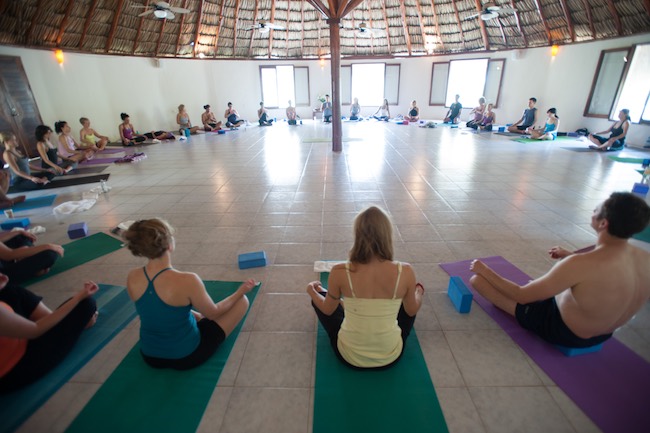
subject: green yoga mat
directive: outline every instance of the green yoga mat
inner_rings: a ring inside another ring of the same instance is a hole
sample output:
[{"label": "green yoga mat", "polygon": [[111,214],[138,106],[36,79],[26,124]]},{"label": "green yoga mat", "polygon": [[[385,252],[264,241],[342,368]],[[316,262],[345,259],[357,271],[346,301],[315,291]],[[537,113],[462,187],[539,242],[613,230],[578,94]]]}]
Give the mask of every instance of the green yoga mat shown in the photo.
[{"label": "green yoga mat", "polygon": [[[446,433],[448,429],[419,344],[415,331],[411,332],[400,360],[397,364],[387,370],[373,371],[361,371],[350,368],[339,361],[333,351],[326,332],[319,323],[317,338],[313,433],[352,432],[373,432]],[[328,273],[321,273],[321,281],[326,288]]]},{"label": "green yoga mat", "polygon": [[641,232],[634,235],[633,236],[634,239],[640,240],[645,242],[650,243],[650,226],[648,226]]},{"label": "green yoga mat", "polygon": [[24,285],[29,285],[53,276],[117,250],[122,247],[122,241],[101,232],[71,242],[64,245],[64,256],[59,258],[49,272],[42,276],[25,281]]},{"label": "green yoga mat", "polygon": [[[630,163],[635,163],[642,164],[644,160],[644,158],[623,157],[611,155],[607,157],[612,160],[617,162]],[[645,160],[646,160],[650,159],[650,154],[647,159],[646,157]]]},{"label": "green yoga mat", "polygon": [[[186,371],[179,371],[167,369],[154,369],[146,365],[142,359],[138,343],[130,352],[92,398],[66,431],[70,433],[160,432],[189,433],[195,432],[242,326],[240,323],[212,357],[204,364],[194,369]],[[214,300],[220,300],[235,292],[241,282],[204,281],[208,292]],[[252,303],[259,289],[259,285],[247,295]]]},{"label": "green yoga mat", "polygon": [[[328,143],[332,142],[332,138],[303,138],[302,141],[304,143]],[[342,142],[361,141],[364,139],[358,138],[342,138]]]},{"label": "green yoga mat", "polygon": [[514,139],[512,140],[518,142],[523,143],[538,143],[543,142],[564,141],[564,142],[571,141],[577,142],[581,141],[573,137],[567,137],[563,136],[561,137],[556,137],[556,140],[539,140],[528,138],[520,138]]},{"label": "green yoga mat", "polygon": [[41,379],[33,384],[16,392],[0,396],[0,432],[10,432],[15,430],[76,373],[118,333],[136,316],[135,306],[128,296],[124,287],[100,284],[100,290],[95,297],[99,313],[96,324],[91,328],[83,332],[77,343],[62,363]]}]

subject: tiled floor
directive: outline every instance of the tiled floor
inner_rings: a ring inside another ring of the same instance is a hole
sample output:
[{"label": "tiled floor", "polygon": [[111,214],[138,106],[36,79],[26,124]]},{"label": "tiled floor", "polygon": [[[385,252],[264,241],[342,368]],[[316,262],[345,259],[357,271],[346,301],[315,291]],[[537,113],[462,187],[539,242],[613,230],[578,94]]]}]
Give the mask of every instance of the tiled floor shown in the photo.
[{"label": "tiled floor", "polygon": [[[293,129],[281,123],[271,128],[248,127],[222,135],[197,135],[188,140],[145,147],[148,158],[139,164],[110,166],[112,192],[100,198],[92,210],[60,220],[39,210],[24,214],[47,229],[41,241],[65,243],[67,225],[86,220],[92,232],[106,231],[121,221],[161,216],[177,228],[176,268],[196,272],[205,279],[240,280],[250,276],[264,282],[199,427],[200,432],[242,433],[255,432],[305,433],[311,431],[316,320],[303,289],[314,278],[313,261],[321,259],[344,259],[351,244],[351,223],[355,213],[370,204],[380,205],[391,213],[396,228],[394,239],[398,259],[412,263],[428,292],[415,326],[451,432],[590,432],[599,430],[476,304],[468,316],[455,313],[445,293],[448,278],[436,263],[489,255],[502,255],[529,274],[539,276],[553,264],[545,252],[556,243],[577,249],[596,241],[589,225],[591,210],[613,190],[629,190],[638,177],[629,164],[613,163],[604,154],[571,152],[560,148],[580,144],[563,142],[520,144],[501,136],[480,135],[449,128],[428,129],[375,122],[343,123],[344,137],[363,139],[344,142],[344,152],[332,153],[330,143],[309,143],[302,139],[330,136],[330,125],[306,123]],[[19,429],[23,432],[62,432],[137,340],[138,324],[135,320]],[[89,278],[99,282],[124,285],[127,270],[142,263],[123,249],[32,287],[55,306]],[[650,362],[650,307],[646,307],[633,322],[616,335]],[[238,253],[265,249],[270,262],[267,267],[241,271],[236,267]],[[74,187],[61,192],[58,200],[76,200],[87,187]]]}]

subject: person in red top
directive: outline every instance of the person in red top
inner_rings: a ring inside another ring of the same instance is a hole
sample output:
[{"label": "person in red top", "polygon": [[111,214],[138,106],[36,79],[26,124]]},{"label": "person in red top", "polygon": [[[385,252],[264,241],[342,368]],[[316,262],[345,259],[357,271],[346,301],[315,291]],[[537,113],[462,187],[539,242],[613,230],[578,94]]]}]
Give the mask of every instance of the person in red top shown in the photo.
[{"label": "person in red top", "polygon": [[8,284],[10,279],[4,274],[0,274],[0,394],[4,394],[21,388],[34,382],[50,371],[64,359],[74,346],[83,330],[95,323],[97,312],[95,301],[91,296],[98,291],[98,285],[88,280],[80,291],[53,312],[41,301],[42,298],[21,287]]}]

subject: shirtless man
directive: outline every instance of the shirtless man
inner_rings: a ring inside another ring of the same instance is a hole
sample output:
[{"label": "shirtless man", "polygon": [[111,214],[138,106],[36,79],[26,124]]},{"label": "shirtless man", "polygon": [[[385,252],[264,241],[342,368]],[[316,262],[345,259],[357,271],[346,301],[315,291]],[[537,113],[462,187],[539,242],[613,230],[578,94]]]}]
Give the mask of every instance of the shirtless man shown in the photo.
[{"label": "shirtless man", "polygon": [[650,296],[650,253],[630,245],[628,239],[645,228],[650,220],[650,207],[641,199],[629,193],[616,192],[594,210],[591,220],[591,227],[597,232],[598,238],[595,249],[589,252],[574,254],[560,247],[554,247],[549,252],[552,258],[561,260],[547,274],[521,286],[503,278],[479,260],[474,260],[469,268],[477,274],[470,279],[474,288],[497,307],[514,316],[521,326],[534,332],[550,343],[576,348],[596,345],[610,338],[614,331],[626,323],[643,307]]}]

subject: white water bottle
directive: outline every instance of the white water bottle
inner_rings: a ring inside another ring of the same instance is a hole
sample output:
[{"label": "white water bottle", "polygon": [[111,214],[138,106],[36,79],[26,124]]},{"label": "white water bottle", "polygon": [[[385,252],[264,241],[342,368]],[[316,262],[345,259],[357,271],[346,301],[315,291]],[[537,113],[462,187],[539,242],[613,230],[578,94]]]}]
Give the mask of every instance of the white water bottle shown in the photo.
[{"label": "white water bottle", "polygon": [[108,192],[108,188],[105,180],[103,178],[100,182],[101,189],[103,193],[107,193]]}]

